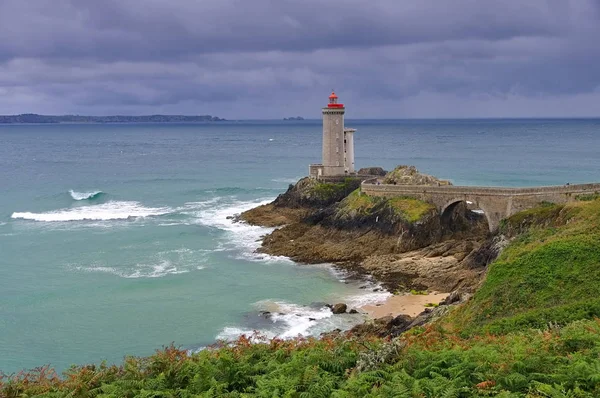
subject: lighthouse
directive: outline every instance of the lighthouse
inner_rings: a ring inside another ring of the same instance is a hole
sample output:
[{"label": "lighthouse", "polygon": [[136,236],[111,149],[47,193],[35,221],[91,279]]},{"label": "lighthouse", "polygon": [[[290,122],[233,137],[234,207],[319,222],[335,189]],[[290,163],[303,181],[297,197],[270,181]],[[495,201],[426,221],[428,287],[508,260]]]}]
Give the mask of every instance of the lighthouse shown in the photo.
[{"label": "lighthouse", "polygon": [[345,109],[344,104],[338,102],[338,97],[333,91],[330,96],[327,106],[322,109],[323,120],[322,151],[322,163],[309,165],[309,173],[311,177],[318,178],[322,177],[350,175],[355,173],[353,136],[356,129],[344,128],[344,119]]}]

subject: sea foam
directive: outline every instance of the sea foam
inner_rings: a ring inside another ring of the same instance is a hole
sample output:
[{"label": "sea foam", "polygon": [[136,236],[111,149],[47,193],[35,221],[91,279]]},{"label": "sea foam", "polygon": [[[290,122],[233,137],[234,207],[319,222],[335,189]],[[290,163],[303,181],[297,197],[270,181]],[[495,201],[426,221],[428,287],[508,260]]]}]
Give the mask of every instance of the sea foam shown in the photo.
[{"label": "sea foam", "polygon": [[[101,261],[96,261],[89,265],[73,264],[66,267],[69,269],[84,272],[104,273],[111,274],[124,278],[158,278],[166,276],[182,274],[206,269],[207,263],[207,255],[209,251],[201,249],[198,251],[183,247],[176,249],[162,251],[152,254],[141,262],[131,263],[127,264],[127,261],[121,261],[119,265],[109,266]],[[126,246],[121,250],[136,249],[136,246]]]},{"label": "sea foam", "polygon": [[263,236],[273,231],[275,229],[257,226],[253,226],[243,222],[237,222],[230,217],[258,206],[269,203],[273,200],[272,198],[249,201],[239,201],[231,198],[222,198],[216,201],[212,200],[204,202],[198,202],[186,203],[181,213],[194,217],[196,223],[226,232],[216,250],[231,250],[235,252],[234,257],[243,260],[266,262],[292,262],[287,258],[255,253],[260,246]]},{"label": "sea foam", "polygon": [[138,202],[132,201],[111,201],[106,203],[92,206],[83,206],[63,209],[47,212],[38,213],[28,212],[15,212],[10,216],[14,219],[21,219],[38,221],[43,222],[53,222],[84,221],[121,220],[140,217],[156,216],[166,214],[172,211],[168,208],[155,208],[145,207]]},{"label": "sea foam", "polygon": [[98,265],[93,265],[88,267],[80,266],[74,266],[73,269],[86,272],[95,272],[112,274],[124,278],[155,278],[191,272],[188,270],[179,268],[168,260],[164,260],[156,264],[136,264],[135,267],[124,269],[113,267]]},{"label": "sea foam", "polygon": [[283,301],[263,300],[254,304],[255,308],[260,312],[266,311],[270,312],[267,323],[257,330],[251,330],[246,327],[226,326],[216,337],[217,339],[230,341],[238,338],[242,335],[250,337],[256,334],[266,338],[275,338],[289,339],[301,336],[317,336],[322,333],[338,328],[347,329],[363,321],[362,315],[357,314],[333,315],[330,309],[324,306],[304,306]]}]

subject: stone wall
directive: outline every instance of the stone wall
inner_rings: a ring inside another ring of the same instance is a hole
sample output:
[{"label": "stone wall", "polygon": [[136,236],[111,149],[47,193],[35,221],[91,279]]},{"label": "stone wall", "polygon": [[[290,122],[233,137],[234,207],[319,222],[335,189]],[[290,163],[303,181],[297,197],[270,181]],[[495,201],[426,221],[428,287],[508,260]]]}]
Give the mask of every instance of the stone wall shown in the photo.
[{"label": "stone wall", "polygon": [[309,166],[309,177],[313,178],[317,178],[317,179],[324,175],[324,166],[321,164],[312,164],[310,165]]},{"label": "stone wall", "polygon": [[358,180],[363,181],[374,178],[373,177],[372,175],[347,174],[342,175],[328,176],[323,176],[319,178],[318,179],[323,182],[334,183],[343,182],[348,179]]},{"label": "stone wall", "polygon": [[466,194],[480,194],[503,195],[513,196],[517,195],[553,193],[578,194],[600,192],[600,183],[580,184],[557,186],[533,187],[516,188],[498,187],[482,187],[460,186],[430,186],[406,185],[376,184],[376,178],[363,182],[363,192],[367,193],[374,196],[384,196],[389,193],[397,196],[406,193],[424,192],[429,193],[440,193],[445,194],[449,193]]}]

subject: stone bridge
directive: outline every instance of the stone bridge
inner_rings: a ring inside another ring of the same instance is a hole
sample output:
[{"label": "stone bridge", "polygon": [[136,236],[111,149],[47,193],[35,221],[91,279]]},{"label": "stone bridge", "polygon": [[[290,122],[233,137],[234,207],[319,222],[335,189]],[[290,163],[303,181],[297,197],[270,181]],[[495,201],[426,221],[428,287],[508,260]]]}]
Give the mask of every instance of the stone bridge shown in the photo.
[{"label": "stone bridge", "polygon": [[521,211],[537,206],[542,202],[565,203],[576,200],[577,195],[592,194],[600,192],[600,183],[539,187],[515,188],[463,186],[438,186],[377,184],[377,179],[364,180],[361,186],[361,191],[371,196],[390,197],[406,196],[416,198],[434,204],[441,215],[452,210],[458,202],[470,202],[484,212],[491,232],[497,231],[501,220]]}]

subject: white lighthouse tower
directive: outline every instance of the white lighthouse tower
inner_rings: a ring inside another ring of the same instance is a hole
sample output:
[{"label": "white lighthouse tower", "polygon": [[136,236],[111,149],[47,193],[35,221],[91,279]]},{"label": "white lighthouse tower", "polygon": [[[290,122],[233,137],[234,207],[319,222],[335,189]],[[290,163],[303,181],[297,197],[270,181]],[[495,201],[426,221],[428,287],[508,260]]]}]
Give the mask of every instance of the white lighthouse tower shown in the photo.
[{"label": "white lighthouse tower", "polygon": [[322,109],[323,119],[322,163],[309,165],[309,173],[311,177],[317,178],[331,176],[341,176],[355,173],[354,158],[354,150],[353,137],[356,130],[344,127],[344,119],[345,109],[344,105],[338,102],[338,97],[333,91],[330,96],[328,106]]}]

